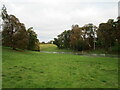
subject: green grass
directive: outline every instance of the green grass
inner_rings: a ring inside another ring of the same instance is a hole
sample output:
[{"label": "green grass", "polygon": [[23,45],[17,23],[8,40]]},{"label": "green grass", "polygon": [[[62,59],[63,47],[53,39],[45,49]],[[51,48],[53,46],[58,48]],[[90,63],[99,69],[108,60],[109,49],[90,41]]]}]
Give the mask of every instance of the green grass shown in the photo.
[{"label": "green grass", "polygon": [[75,55],[63,54],[48,54],[40,52],[24,51],[14,51],[8,48],[3,47],[3,64],[2,62],[3,67],[3,88],[117,88],[118,86],[118,60],[117,58],[101,57],[91,57]]},{"label": "green grass", "polygon": [[53,44],[40,44],[40,47],[41,51],[45,51],[56,52],[72,52],[72,50],[61,49],[57,48],[57,46]]}]

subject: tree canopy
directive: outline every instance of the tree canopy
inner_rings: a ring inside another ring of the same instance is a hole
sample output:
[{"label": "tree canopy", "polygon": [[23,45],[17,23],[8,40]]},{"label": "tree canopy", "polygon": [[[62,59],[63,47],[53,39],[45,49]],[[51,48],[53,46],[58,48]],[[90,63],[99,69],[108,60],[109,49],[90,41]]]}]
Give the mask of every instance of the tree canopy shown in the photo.
[{"label": "tree canopy", "polygon": [[[58,34],[58,38],[54,38],[54,45],[55,43],[58,47],[59,48],[63,48],[75,50],[77,51],[88,50],[96,49],[101,48],[105,49],[106,51],[110,51],[115,50],[115,52],[118,51],[120,51],[119,47],[120,45],[120,19],[117,20],[119,21],[114,21],[113,19],[109,19],[106,23],[103,23],[99,24],[99,27],[97,27],[91,23],[87,24],[82,27],[79,27],[79,25],[72,25],[72,26],[71,30],[66,30],[62,33],[59,36]],[[116,50],[115,49],[116,47]]]},{"label": "tree canopy", "polygon": [[14,49],[18,49],[16,48],[23,49],[36,50],[40,50],[38,43],[40,41],[37,39],[37,35],[30,27],[27,31],[24,24],[20,22],[18,18],[15,18],[17,17],[13,15],[9,15],[7,12],[7,10],[5,6],[6,5],[3,5],[1,14],[2,16],[3,21],[2,32],[2,44],[5,46],[12,47]]}]

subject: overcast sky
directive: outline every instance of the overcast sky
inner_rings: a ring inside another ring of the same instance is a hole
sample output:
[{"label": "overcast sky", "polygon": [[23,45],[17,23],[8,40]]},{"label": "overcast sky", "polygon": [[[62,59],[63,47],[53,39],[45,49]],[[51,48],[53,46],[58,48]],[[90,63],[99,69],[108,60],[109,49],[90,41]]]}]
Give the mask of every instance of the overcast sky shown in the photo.
[{"label": "overcast sky", "polygon": [[84,26],[85,24],[92,23],[97,26],[101,23],[103,22],[107,22],[108,19],[116,19],[118,15],[118,1],[120,0],[4,0],[0,1],[0,9],[2,6],[2,4],[5,4],[7,8],[8,14],[12,14],[16,16],[21,22],[25,24],[26,28],[33,27],[35,31],[38,35],[38,37],[40,41],[44,41],[46,42],[51,40],[57,36],[59,34],[65,30],[69,30],[73,24],[77,24],[80,26]]}]

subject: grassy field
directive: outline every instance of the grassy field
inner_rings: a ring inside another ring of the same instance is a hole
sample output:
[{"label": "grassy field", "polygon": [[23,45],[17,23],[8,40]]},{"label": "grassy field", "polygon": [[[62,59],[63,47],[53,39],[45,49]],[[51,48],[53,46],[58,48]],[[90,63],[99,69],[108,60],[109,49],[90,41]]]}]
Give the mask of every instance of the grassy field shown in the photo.
[{"label": "grassy field", "polygon": [[72,52],[72,50],[60,49],[58,49],[56,45],[52,44],[40,44],[40,47],[41,51],[47,51],[54,52],[52,51],[57,52]]},{"label": "grassy field", "polygon": [[[48,54],[40,52],[24,51],[14,51],[8,48],[3,47],[3,64],[2,62],[3,68],[3,88],[117,88],[118,86],[118,60],[117,58],[101,57],[91,57],[75,55],[63,54]],[[44,47],[43,51],[45,49]]]}]

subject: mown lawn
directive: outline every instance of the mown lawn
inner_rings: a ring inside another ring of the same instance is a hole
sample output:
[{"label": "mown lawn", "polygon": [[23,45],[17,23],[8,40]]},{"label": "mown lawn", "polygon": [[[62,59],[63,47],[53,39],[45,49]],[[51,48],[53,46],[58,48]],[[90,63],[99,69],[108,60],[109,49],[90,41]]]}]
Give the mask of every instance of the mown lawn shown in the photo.
[{"label": "mown lawn", "polygon": [[40,52],[24,51],[14,51],[8,48],[3,47],[3,64],[2,62],[3,67],[3,88],[117,88],[118,86],[118,60],[117,58],[101,57],[91,57],[75,55],[63,54],[48,54]]}]

